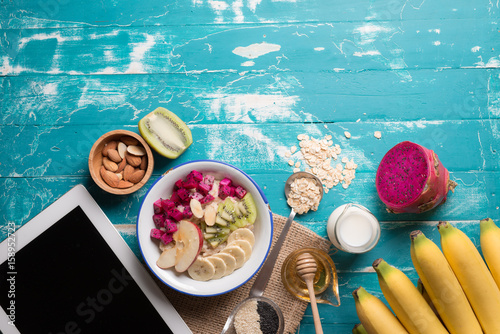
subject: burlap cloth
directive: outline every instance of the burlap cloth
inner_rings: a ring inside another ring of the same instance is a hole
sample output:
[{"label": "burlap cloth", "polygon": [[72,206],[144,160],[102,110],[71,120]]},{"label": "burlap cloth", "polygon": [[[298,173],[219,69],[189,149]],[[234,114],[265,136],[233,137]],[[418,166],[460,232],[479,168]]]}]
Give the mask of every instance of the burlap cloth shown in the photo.
[{"label": "burlap cloth", "polygon": [[[255,277],[244,285],[227,294],[211,297],[198,297],[182,294],[161,283],[158,284],[162,290],[194,334],[215,334],[221,332],[228,317],[238,303],[249,296],[249,292],[255,279]],[[277,303],[282,310],[285,320],[285,333],[295,333],[308,304],[293,297],[284,287],[281,281],[281,267],[284,260],[292,251],[306,247],[312,247],[328,252],[331,243],[300,224],[293,222],[279,255],[275,267],[265,291],[264,295]],[[273,214],[274,227],[273,240],[273,246],[279,236],[286,221],[285,217]]]}]

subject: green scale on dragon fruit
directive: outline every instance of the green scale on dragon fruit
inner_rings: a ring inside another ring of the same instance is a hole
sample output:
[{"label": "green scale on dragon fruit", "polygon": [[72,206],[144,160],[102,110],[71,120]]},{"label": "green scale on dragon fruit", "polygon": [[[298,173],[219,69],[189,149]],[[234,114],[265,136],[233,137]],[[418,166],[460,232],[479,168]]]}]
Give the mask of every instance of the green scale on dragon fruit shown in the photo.
[{"label": "green scale on dragon fruit", "polygon": [[388,151],[381,161],[376,174],[376,186],[378,194],[383,203],[387,206],[387,210],[392,213],[421,213],[432,209],[445,202],[449,189],[453,192],[457,183],[449,179],[449,173],[439,160],[437,155],[432,151],[420,145],[407,141],[398,144]]}]

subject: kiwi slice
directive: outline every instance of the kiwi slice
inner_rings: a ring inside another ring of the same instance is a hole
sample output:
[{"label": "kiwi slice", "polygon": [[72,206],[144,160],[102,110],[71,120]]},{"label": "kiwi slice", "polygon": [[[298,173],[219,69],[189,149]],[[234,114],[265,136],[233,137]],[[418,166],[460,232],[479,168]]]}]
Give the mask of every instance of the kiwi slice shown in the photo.
[{"label": "kiwi slice", "polygon": [[139,121],[139,130],[142,136],[153,149],[163,156],[172,159],[174,159],[181,155],[193,142],[191,132],[187,125],[176,115],[170,111],[161,107],[159,107]]},{"label": "kiwi slice", "polygon": [[233,231],[240,227],[236,223],[238,217],[235,212],[235,204],[229,197],[219,204],[216,219],[216,223],[222,226],[226,226],[232,231]]},{"label": "kiwi slice", "polygon": [[257,208],[254,200],[251,194],[248,192],[240,201],[235,204],[238,208],[238,210],[241,214],[237,216],[235,223],[236,227],[242,227],[254,224],[257,217]]}]

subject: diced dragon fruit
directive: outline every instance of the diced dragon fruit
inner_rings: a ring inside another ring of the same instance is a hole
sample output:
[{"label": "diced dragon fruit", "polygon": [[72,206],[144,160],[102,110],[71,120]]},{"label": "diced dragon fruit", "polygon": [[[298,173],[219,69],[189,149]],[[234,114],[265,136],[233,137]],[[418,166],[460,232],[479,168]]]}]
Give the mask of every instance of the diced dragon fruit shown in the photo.
[{"label": "diced dragon fruit", "polygon": [[164,233],[161,237],[160,240],[166,245],[173,241],[173,237],[172,234],[168,233]]},{"label": "diced dragon fruit", "polygon": [[174,202],[170,199],[164,199],[166,200],[161,200],[161,205],[164,212],[168,212],[168,211],[176,206]]},{"label": "diced dragon fruit", "polygon": [[232,184],[232,180],[228,178],[225,178],[220,181],[220,186],[231,186]]},{"label": "diced dragon fruit", "polygon": [[170,198],[170,200],[174,202],[174,207],[181,203],[182,201],[177,193],[178,192],[173,192]]},{"label": "diced dragon fruit", "polygon": [[165,218],[164,218],[163,214],[154,214],[153,217],[153,221],[155,225],[158,229],[162,227],[164,227],[164,222]]},{"label": "diced dragon fruit", "polygon": [[191,181],[195,181],[197,183],[201,182],[203,179],[203,174],[195,170],[193,170],[186,176],[187,180]]},{"label": "diced dragon fruit", "polygon": [[179,221],[183,219],[183,213],[178,210],[179,209],[173,208],[168,213],[169,216],[176,221]]},{"label": "diced dragon fruit", "polygon": [[188,189],[196,189],[199,183],[197,181],[193,180],[188,180],[184,182],[183,183],[183,188]]},{"label": "diced dragon fruit", "polygon": [[191,193],[190,196],[191,199],[195,199],[199,201],[204,197],[204,195],[198,192],[193,192],[195,193]]},{"label": "diced dragon fruit", "polygon": [[219,187],[219,191],[218,196],[222,199],[224,199],[231,195],[231,187],[227,185],[222,185]]},{"label": "diced dragon fruit", "polygon": [[243,187],[239,186],[238,185],[235,189],[235,193],[238,198],[241,199],[245,196],[247,192]]},{"label": "diced dragon fruit", "polygon": [[165,229],[167,233],[172,233],[176,232],[178,228],[176,222],[170,219],[166,219],[165,222]]},{"label": "diced dragon fruit", "polygon": [[204,182],[200,182],[197,187],[197,190],[203,194],[206,195],[212,189],[212,185],[210,185]]},{"label": "diced dragon fruit", "polygon": [[153,228],[152,230],[151,228],[150,237],[152,238],[160,240],[163,234],[164,236],[165,232],[164,232],[159,229]]},{"label": "diced dragon fruit", "polygon": [[188,219],[192,217],[193,215],[193,214],[189,206],[186,206],[183,211],[184,212],[182,212],[185,219]]},{"label": "diced dragon fruit", "polygon": [[182,179],[180,179],[176,181],[174,185],[175,185],[175,187],[179,189],[184,187],[183,183],[184,183]]},{"label": "diced dragon fruit", "polygon": [[181,201],[181,202],[187,200],[185,199],[189,198],[190,193],[187,189],[181,188],[176,192]]},{"label": "diced dragon fruit", "polygon": [[155,214],[159,214],[163,212],[162,204],[162,200],[161,198],[156,201],[155,201],[153,205],[154,211]]},{"label": "diced dragon fruit", "polygon": [[210,186],[212,186],[214,183],[215,177],[212,175],[209,174],[205,175],[203,182]]},{"label": "diced dragon fruit", "polygon": [[205,204],[212,202],[214,199],[214,197],[210,194],[207,195],[203,198],[200,200],[200,202],[202,205]]}]

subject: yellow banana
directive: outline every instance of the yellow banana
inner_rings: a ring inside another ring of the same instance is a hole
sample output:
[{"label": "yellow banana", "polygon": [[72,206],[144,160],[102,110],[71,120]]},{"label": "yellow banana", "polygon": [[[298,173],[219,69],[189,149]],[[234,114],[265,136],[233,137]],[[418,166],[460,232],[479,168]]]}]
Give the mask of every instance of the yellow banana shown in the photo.
[{"label": "yellow banana", "polygon": [[[358,287],[353,293],[357,313],[362,325],[368,334],[397,334],[399,333],[404,334],[408,334],[408,333],[399,321],[385,304],[378,298],[367,292],[363,287]],[[353,328],[353,333],[363,333],[358,327]],[[354,332],[356,328],[358,332]]]},{"label": "yellow banana", "polygon": [[381,289],[386,299],[400,321],[409,333],[414,334],[446,334],[448,332],[439,320],[417,289],[406,275],[396,268],[390,265],[382,259],[378,259],[373,263],[373,267],[377,273],[378,278]]},{"label": "yellow banana", "polygon": [[500,228],[496,225],[492,219],[487,218],[480,221],[480,241],[482,252],[487,264],[494,279],[498,287],[500,288]]},{"label": "yellow banana", "polygon": [[420,231],[414,231],[410,234],[411,242],[411,256],[413,264],[422,282],[424,287],[444,324],[451,334],[481,334],[482,332],[480,325],[459,282],[443,254],[435,243],[430,240]]},{"label": "yellow banana", "polygon": [[362,324],[358,323],[360,324],[356,324],[352,330],[352,334],[368,334],[368,333]]},{"label": "yellow banana", "polygon": [[420,278],[419,279],[417,283],[417,290],[421,293],[425,300],[431,308],[436,316],[441,320],[436,308],[431,300],[431,299],[427,291],[426,291]]},{"label": "yellow banana", "polygon": [[446,258],[462,287],[468,299],[485,334],[500,334],[500,292],[493,278],[481,256],[473,243],[464,233],[447,222],[439,222],[438,227],[441,237],[441,244],[443,252]]}]

